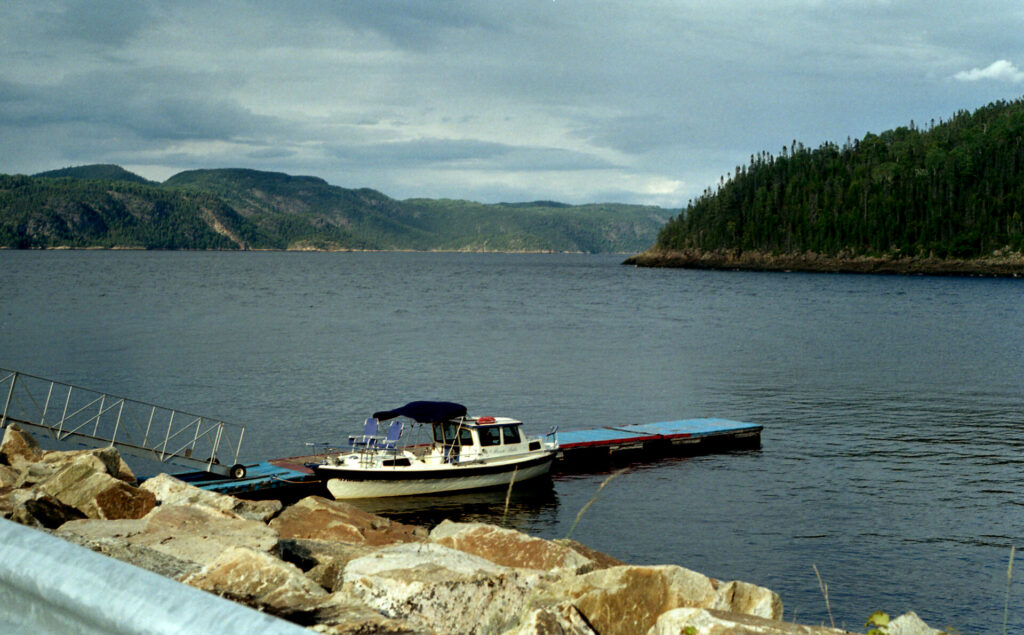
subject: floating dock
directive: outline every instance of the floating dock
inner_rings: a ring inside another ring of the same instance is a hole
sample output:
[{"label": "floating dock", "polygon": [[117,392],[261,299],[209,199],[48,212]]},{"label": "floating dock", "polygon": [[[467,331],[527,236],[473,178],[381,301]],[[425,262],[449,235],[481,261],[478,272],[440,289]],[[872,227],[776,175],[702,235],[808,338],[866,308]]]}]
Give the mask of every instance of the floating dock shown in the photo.
[{"label": "floating dock", "polygon": [[[705,454],[759,448],[763,426],[715,418],[704,418],[564,431],[558,433],[559,449],[553,468],[555,472],[576,472],[602,468],[613,462],[653,460],[664,456]],[[320,492],[322,488],[317,478],[304,463],[321,461],[324,455],[314,455],[273,459],[246,466],[246,477],[239,479],[224,478],[199,471],[174,476],[199,487],[221,493],[250,498],[300,495]]]},{"label": "floating dock", "polygon": [[580,463],[600,461],[652,459],[668,455],[691,455],[759,448],[762,425],[712,418],[704,418],[642,424],[635,424],[559,432],[558,439],[560,446],[555,469],[562,471],[575,471]]}]

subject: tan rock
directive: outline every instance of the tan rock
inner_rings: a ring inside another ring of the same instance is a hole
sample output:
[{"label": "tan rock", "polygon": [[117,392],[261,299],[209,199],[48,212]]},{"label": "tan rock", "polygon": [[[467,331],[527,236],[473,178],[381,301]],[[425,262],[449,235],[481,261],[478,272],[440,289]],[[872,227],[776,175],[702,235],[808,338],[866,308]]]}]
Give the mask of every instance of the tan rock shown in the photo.
[{"label": "tan rock", "polygon": [[329,591],[334,591],[340,588],[342,582],[341,578],[344,567],[349,561],[371,554],[376,548],[370,546],[332,541],[297,539],[282,539],[279,544],[281,559],[294,564],[304,571],[306,576]]},{"label": "tan rock", "polygon": [[264,552],[242,547],[230,547],[200,571],[186,576],[182,580],[185,584],[208,591],[246,605],[280,616],[309,611],[327,595],[326,591],[311,581],[294,565],[282,561]]},{"label": "tan rock", "polygon": [[584,557],[592,561],[594,570],[624,565],[625,563],[609,555],[591,548],[588,546],[571,539],[562,538],[552,541],[558,544],[566,547],[575,551]]},{"label": "tan rock", "polygon": [[502,632],[516,627],[541,578],[540,572],[500,566],[477,556],[429,542],[396,544],[380,548],[370,555],[350,561],[344,568],[342,592],[356,598],[388,617],[405,619],[419,628],[431,628],[442,633],[485,633]]},{"label": "tan rock", "polygon": [[309,630],[332,635],[432,635],[436,632],[431,628],[421,625],[415,625],[404,619],[387,617],[358,600],[339,593],[334,593],[312,610],[301,616],[301,623],[315,623]]},{"label": "tan rock", "polygon": [[143,482],[140,488],[154,494],[158,503],[162,505],[202,505],[212,509],[228,513],[244,519],[265,522],[269,520],[282,509],[282,502],[275,500],[265,500],[251,501],[217,493],[199,488],[166,474],[160,474]]},{"label": "tan rock", "polygon": [[528,535],[518,531],[481,523],[459,523],[445,520],[430,532],[430,540],[448,547],[476,555],[503,566],[543,570],[566,569],[574,573],[584,573],[596,569],[596,563],[568,546]]},{"label": "tan rock", "polygon": [[17,491],[6,487],[0,487],[0,519],[10,519],[13,511],[13,504],[11,497],[14,491]]},{"label": "tan rock", "polygon": [[55,529],[70,521],[85,518],[85,514],[74,508],[64,504],[53,497],[34,490],[14,490],[8,499],[11,506],[10,520],[33,528],[50,530]]},{"label": "tan rock", "polygon": [[4,429],[4,434],[0,446],[0,463],[17,468],[25,464],[37,461],[43,456],[38,444],[32,436],[24,432],[21,427],[16,424],[10,423]]},{"label": "tan rock", "polygon": [[772,620],[761,617],[712,609],[688,607],[668,611],[659,616],[655,624],[646,634],[651,635],[840,635],[846,635],[848,631],[821,626],[808,626]]},{"label": "tan rock", "polygon": [[21,469],[18,474],[18,478],[14,486],[17,488],[23,488],[30,487],[46,480],[58,471],[59,467],[55,464],[49,464],[40,461],[35,463],[21,464]]},{"label": "tan rock", "polygon": [[712,580],[702,574],[677,566],[620,566],[597,571],[580,576],[569,577],[555,588],[558,596],[573,603],[601,635],[645,633],[662,613],[680,607],[709,607],[714,605],[718,597]]},{"label": "tan rock", "polygon": [[116,452],[93,452],[81,454],[73,458],[69,463],[38,485],[39,490],[68,506],[77,509],[90,518],[105,519],[140,518],[152,510],[156,502],[155,498],[151,493],[134,487],[110,475],[108,469],[118,470],[118,459]]},{"label": "tan rock", "polygon": [[14,488],[19,479],[20,473],[12,467],[5,465],[0,465],[0,490],[7,488]]},{"label": "tan rock", "polygon": [[241,519],[231,514],[201,506],[160,505],[143,519],[110,521],[86,520],[72,521],[60,526],[56,535],[99,552],[170,577],[177,577],[194,571],[215,561],[223,552],[232,547],[247,547],[254,550],[269,553],[277,551],[278,534],[261,522]]},{"label": "tan rock", "polygon": [[667,611],[683,607],[718,609],[743,609],[759,612],[763,618],[778,619],[781,615],[782,605],[777,595],[767,589],[740,582],[721,583],[699,573],[673,565],[656,566],[616,566],[577,576],[565,576],[559,583],[545,585],[545,601],[569,601],[575,604],[594,628],[602,634],[621,633],[644,633],[654,625],[659,615]]},{"label": "tan rock", "polygon": [[776,620],[781,618],[783,610],[781,599],[777,594],[766,588],[742,581],[731,581],[723,583],[719,583],[717,588],[718,600],[713,608]]},{"label": "tan rock", "polygon": [[564,603],[559,605],[533,610],[521,621],[519,627],[507,632],[503,635],[547,635],[555,633],[562,635],[597,635],[597,631],[595,631],[575,606],[569,603]]},{"label": "tan rock", "polygon": [[279,532],[282,539],[302,539],[336,541],[377,546],[401,542],[421,541],[426,537],[426,529],[398,523],[364,511],[346,502],[329,500],[318,496],[309,496],[290,506],[270,522],[270,526]]}]

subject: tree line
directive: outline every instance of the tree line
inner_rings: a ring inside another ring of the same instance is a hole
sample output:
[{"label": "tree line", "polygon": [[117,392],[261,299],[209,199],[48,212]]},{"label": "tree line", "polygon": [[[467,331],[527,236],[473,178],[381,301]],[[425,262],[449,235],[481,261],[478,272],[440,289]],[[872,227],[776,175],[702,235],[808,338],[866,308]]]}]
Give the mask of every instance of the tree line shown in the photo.
[{"label": "tree line", "polygon": [[795,141],[776,157],[766,152],[751,156],[748,166],[738,166],[714,187],[707,189],[659,232],[656,246],[663,249],[750,250],[777,253],[813,252],[832,256],[853,255],[928,256],[967,258],[988,255],[1001,250],[1023,251],[1024,243],[1024,99],[994,102],[973,112],[960,111],[947,121],[931,122],[923,129],[913,124],[839,145],[827,142],[812,150]]}]

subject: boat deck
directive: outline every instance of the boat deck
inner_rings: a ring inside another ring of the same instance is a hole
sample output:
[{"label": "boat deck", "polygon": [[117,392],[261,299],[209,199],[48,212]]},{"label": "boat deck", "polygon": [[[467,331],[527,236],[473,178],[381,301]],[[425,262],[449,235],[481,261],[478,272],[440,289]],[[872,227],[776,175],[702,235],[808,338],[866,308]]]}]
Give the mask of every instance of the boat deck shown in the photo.
[{"label": "boat deck", "polygon": [[[576,472],[599,468],[610,462],[651,460],[670,455],[693,455],[759,448],[763,426],[717,418],[703,418],[563,431],[558,432],[559,449],[553,468],[554,472]],[[204,489],[244,497],[261,497],[276,496],[288,493],[305,494],[324,493],[324,487],[305,463],[322,461],[323,453],[311,455],[271,459],[246,466],[247,474],[244,479],[232,479],[201,472],[191,472],[174,476]]]}]

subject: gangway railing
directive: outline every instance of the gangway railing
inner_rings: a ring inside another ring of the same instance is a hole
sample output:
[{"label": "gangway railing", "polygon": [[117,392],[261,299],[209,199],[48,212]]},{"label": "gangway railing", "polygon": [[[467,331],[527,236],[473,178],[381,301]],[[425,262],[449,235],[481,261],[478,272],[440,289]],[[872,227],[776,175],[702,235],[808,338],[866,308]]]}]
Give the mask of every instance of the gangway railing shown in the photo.
[{"label": "gangway railing", "polygon": [[160,462],[185,465],[223,476],[245,477],[245,468],[238,462],[244,430],[243,426],[51,380],[11,370],[0,368],[0,434],[11,422],[42,431],[57,441],[74,441],[89,447],[115,447],[122,453]]}]

